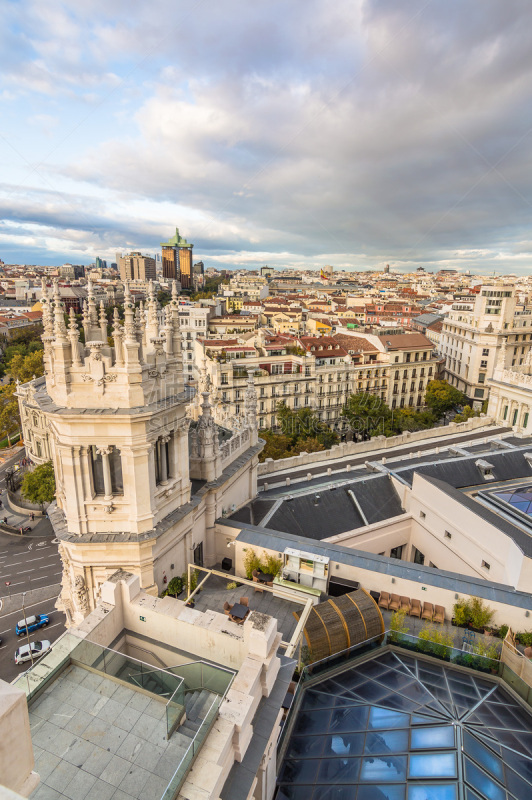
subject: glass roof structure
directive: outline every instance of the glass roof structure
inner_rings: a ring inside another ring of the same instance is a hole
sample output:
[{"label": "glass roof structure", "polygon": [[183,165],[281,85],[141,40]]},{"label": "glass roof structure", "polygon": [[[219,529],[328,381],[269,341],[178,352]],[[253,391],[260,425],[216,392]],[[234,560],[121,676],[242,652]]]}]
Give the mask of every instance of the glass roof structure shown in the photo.
[{"label": "glass roof structure", "polygon": [[315,684],[304,690],[278,776],[277,800],[524,800],[532,797],[532,715],[495,681],[459,670],[445,663],[440,665],[407,655],[388,652]]},{"label": "glass roof structure", "polygon": [[512,491],[496,491],[489,494],[501,501],[508,503],[513,508],[530,517],[532,517],[532,486],[525,486]]}]

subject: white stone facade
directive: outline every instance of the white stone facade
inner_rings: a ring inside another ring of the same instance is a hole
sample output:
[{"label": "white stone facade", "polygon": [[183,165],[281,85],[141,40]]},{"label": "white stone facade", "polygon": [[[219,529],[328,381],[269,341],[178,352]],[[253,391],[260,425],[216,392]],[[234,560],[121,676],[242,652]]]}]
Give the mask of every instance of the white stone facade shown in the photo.
[{"label": "white stone facade", "polygon": [[508,344],[508,362],[514,366],[522,365],[529,351],[532,338],[532,311],[524,306],[517,306],[515,287],[505,285],[483,286],[474,303],[457,302],[443,323],[440,351],[445,358],[445,378],[472,400],[474,408],[479,408],[488,397],[489,392],[488,381],[492,376],[504,341]]},{"label": "white stone facade", "polygon": [[53,459],[56,478],[56,501],[49,510],[63,561],[63,589],[59,603],[70,622],[78,621],[95,606],[101,584],[119,567],[139,575],[143,589],[157,595],[167,577],[181,574],[190,560],[211,562],[214,552],[214,521],[228,505],[237,507],[251,499],[256,491],[256,471],[260,449],[253,412],[239,422],[237,436],[220,446],[220,431],[213,422],[207,397],[189,435],[191,421],[183,386],[182,339],[178,316],[179,303],[175,286],[171,303],[165,308],[162,327],[153,290],[149,293],[146,316],[135,309],[126,285],[124,321],[115,312],[112,347],[108,344],[106,319],[102,308],[98,314],[91,285],[83,320],[84,345],[72,314],[67,330],[57,285],[52,298],[43,290],[45,379],[18,388],[25,437],[35,462]]}]

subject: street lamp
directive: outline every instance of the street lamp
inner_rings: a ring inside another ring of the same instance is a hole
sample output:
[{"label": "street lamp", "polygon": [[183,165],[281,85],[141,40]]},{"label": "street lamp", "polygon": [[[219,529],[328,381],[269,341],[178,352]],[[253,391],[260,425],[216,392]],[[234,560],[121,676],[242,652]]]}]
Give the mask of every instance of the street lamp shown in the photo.
[{"label": "street lamp", "polygon": [[29,631],[27,623],[25,607],[25,596],[26,592],[22,592],[22,609],[24,618],[26,633],[29,649],[30,658],[32,667],[34,664],[32,651],[29,634]]}]

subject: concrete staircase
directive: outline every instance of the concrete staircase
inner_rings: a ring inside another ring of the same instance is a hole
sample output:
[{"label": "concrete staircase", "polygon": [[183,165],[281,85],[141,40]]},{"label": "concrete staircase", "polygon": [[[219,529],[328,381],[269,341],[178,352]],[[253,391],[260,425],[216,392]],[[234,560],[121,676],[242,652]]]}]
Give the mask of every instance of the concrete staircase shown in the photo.
[{"label": "concrete staircase", "polygon": [[204,689],[187,692],[185,699],[186,720],[182,723],[170,737],[173,753],[173,757],[177,760],[183,757],[200,727],[212,704],[217,695]]}]

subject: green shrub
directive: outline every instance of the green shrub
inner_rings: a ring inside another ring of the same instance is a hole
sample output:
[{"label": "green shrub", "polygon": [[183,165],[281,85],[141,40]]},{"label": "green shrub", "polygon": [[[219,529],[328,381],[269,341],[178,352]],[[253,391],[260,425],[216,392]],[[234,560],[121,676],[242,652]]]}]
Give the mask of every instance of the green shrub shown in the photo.
[{"label": "green shrub", "polygon": [[275,577],[278,575],[281,570],[282,566],[282,559],[272,554],[268,554],[263,550],[264,554],[261,563],[261,569],[264,573],[271,574]]},{"label": "green shrub", "polygon": [[390,641],[395,642],[400,641],[402,637],[401,635],[408,633],[409,627],[405,624],[406,610],[398,610],[391,615],[389,626],[391,631],[390,636]]},{"label": "green shrub", "polygon": [[251,581],[253,570],[261,570],[261,563],[260,558],[257,554],[253,548],[248,548],[246,553],[244,557],[244,567],[246,574],[247,579]]},{"label": "green shrub", "polygon": [[176,576],[170,580],[167,587],[166,594],[176,597],[180,594],[183,588],[183,582],[181,577]]},{"label": "green shrub", "polygon": [[471,617],[471,608],[469,600],[459,598],[453,606],[453,618],[457,626],[467,626]]},{"label": "green shrub", "polygon": [[495,660],[499,660],[500,656],[500,645],[498,648],[495,643],[491,643],[485,642],[481,640],[474,645],[473,651],[476,655],[481,656],[488,659]]},{"label": "green shrub", "polygon": [[502,625],[498,631],[498,635],[501,639],[505,639],[509,629],[509,625]]},{"label": "green shrub", "polygon": [[532,646],[532,632],[521,632],[516,634],[516,638],[518,638],[521,644],[526,647]]},{"label": "green shrub", "polygon": [[479,597],[473,597],[470,602],[470,623],[472,627],[481,630],[488,627],[494,615],[494,610],[487,606]]},{"label": "green shrub", "polygon": [[282,567],[282,559],[272,554],[263,551],[262,559],[253,548],[248,548],[244,558],[244,567],[247,579],[251,581],[253,571],[257,570],[265,573],[272,574],[274,577],[278,575]]},{"label": "green shrub", "polygon": [[448,659],[450,655],[449,648],[453,648],[453,637],[443,629],[434,627],[432,624],[427,625],[419,632],[418,637],[420,640],[418,647],[420,651],[444,659]]},{"label": "green shrub", "polygon": [[235,590],[233,589],[237,588],[237,583],[233,581],[226,584],[228,585],[226,586],[227,590]]}]

